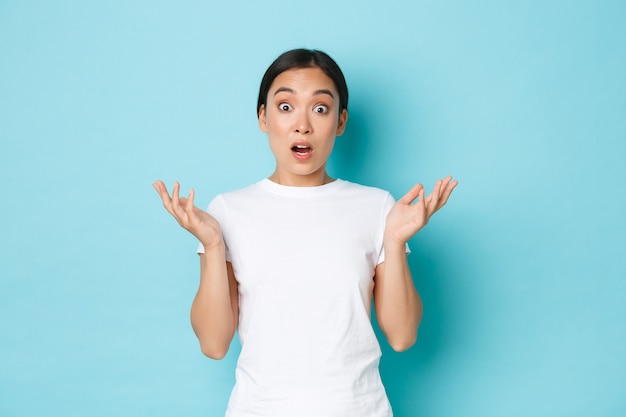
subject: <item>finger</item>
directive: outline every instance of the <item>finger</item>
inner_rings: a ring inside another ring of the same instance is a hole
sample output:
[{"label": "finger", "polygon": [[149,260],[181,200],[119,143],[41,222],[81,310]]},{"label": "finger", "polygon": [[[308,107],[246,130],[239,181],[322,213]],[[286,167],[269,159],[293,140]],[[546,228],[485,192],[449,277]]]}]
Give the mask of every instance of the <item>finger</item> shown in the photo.
[{"label": "finger", "polygon": [[[422,184],[416,184],[401,198],[397,201],[406,204],[410,204],[420,195],[420,191],[423,191],[423,188]],[[422,193],[422,199],[423,197],[423,192]]]},{"label": "finger", "polygon": [[437,181],[434,187],[432,192],[427,196],[426,197],[426,205],[428,205],[434,200],[438,199],[441,192],[441,181]]},{"label": "finger", "polygon": [[181,208],[181,204],[179,195],[180,191],[180,184],[177,182],[175,182],[173,187],[172,196],[172,209],[177,219],[182,219],[180,218],[184,217],[184,212]]},{"label": "finger", "polygon": [[443,180],[442,187],[442,195],[446,193],[453,182],[452,180],[452,176],[448,176]]},{"label": "finger", "polygon": [[162,181],[160,180],[159,180],[152,184],[154,188],[161,198],[163,198],[163,197],[164,192],[169,198],[169,195],[166,187]]},{"label": "finger", "polygon": [[180,186],[179,182],[174,182],[172,194],[172,200],[178,202],[180,197],[179,196]]},{"label": "finger", "polygon": [[441,179],[437,181],[436,184],[435,188],[437,189],[438,196],[441,196],[442,192],[445,188],[447,184],[446,181],[446,179]]},{"label": "finger", "polygon": [[161,180],[158,180],[152,184],[153,187],[160,196],[160,192]]},{"label": "finger", "polygon": [[153,186],[159,195],[162,201],[163,205],[168,212],[172,213],[171,209],[172,203],[167,189],[163,182],[159,180],[153,184]]},{"label": "finger", "polygon": [[447,193],[448,196],[452,191],[458,184],[458,181],[454,180],[453,181],[451,176],[450,179],[450,180],[446,185],[446,189],[445,187],[444,193]]},{"label": "finger", "polygon": [[440,199],[442,186],[442,181],[438,180],[435,185],[433,192],[429,195],[427,203],[428,211],[429,216],[433,214],[437,210]]},{"label": "finger", "polygon": [[193,215],[194,201],[195,193],[193,188],[191,188],[189,192],[188,197],[186,203],[186,211],[189,217]]},{"label": "finger", "polygon": [[425,198],[425,191],[423,187],[419,190],[418,196],[418,200],[413,207],[417,208],[419,210],[416,212],[423,214],[426,208],[427,200],[428,197]]},{"label": "finger", "polygon": [[449,197],[454,189],[458,184],[458,181],[451,181],[446,187],[443,191],[442,194],[440,201],[440,207],[441,207],[446,204],[447,201]]}]

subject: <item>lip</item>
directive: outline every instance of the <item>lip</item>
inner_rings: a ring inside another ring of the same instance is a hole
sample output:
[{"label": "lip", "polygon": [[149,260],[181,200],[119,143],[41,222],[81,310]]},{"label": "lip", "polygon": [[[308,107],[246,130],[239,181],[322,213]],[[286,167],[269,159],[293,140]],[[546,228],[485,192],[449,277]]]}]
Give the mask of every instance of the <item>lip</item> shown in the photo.
[{"label": "lip", "polygon": [[[294,158],[299,161],[305,161],[309,159],[313,156],[314,150],[312,146],[309,142],[301,141],[293,142],[290,149]],[[307,148],[302,152],[295,150],[296,147]]]}]

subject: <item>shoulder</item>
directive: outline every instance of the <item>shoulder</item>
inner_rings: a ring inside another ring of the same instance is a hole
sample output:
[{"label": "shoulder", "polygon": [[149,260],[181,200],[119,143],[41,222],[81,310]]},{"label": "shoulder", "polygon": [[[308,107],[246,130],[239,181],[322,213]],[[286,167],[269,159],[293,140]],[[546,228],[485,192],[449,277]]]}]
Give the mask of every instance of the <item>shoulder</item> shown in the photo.
[{"label": "shoulder", "polygon": [[340,198],[337,196],[335,204],[340,205],[345,207],[349,207],[360,212],[366,212],[374,216],[385,216],[394,204],[395,200],[391,194],[386,190],[376,187],[364,185],[347,181],[343,181],[341,189]]},{"label": "shoulder", "polygon": [[237,189],[224,192],[215,195],[208,205],[207,212],[215,216],[223,217],[228,212],[230,207],[235,207],[240,206],[247,201],[254,197],[257,189],[257,184],[253,184]]},{"label": "shoulder", "polygon": [[252,198],[262,193],[261,186],[260,188],[259,183],[255,183],[244,187],[224,192],[216,195],[215,199],[220,200],[224,203],[235,201],[242,199],[247,199]]},{"label": "shoulder", "polygon": [[361,196],[365,198],[370,198],[376,200],[386,200],[390,198],[394,199],[388,191],[381,188],[370,186],[360,184],[348,181],[342,180],[337,180],[343,183],[342,193],[351,194]]}]

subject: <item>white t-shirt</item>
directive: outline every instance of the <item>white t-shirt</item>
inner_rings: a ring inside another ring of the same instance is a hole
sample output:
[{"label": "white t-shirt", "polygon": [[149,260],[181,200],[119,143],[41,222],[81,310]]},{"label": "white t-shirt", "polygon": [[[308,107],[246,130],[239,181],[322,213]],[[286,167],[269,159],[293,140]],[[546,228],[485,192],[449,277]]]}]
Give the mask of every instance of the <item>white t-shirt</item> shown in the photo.
[{"label": "white t-shirt", "polygon": [[386,215],[395,201],[387,191],[339,180],[318,187],[294,187],[280,185],[265,179],[248,187],[216,196],[206,210],[220,222],[225,242],[227,261],[231,262],[239,287],[239,337],[242,347],[236,370],[236,383],[229,402],[226,417],[391,417],[392,413],[378,370],[381,350],[372,327],[370,316],[375,266],[384,261],[383,236]]}]

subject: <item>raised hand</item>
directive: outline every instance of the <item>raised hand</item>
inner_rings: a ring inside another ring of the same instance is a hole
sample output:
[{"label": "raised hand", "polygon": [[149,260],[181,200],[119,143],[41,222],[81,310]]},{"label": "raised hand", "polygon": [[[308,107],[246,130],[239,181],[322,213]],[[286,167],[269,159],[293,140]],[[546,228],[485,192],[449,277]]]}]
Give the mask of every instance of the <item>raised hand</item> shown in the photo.
[{"label": "raised hand", "polygon": [[[433,214],[445,205],[451,193],[458,183],[457,181],[452,181],[452,177],[450,175],[443,180],[437,181],[434,190],[426,197],[424,197],[424,187],[420,184],[415,185],[408,193],[398,200],[389,213],[386,220],[385,235],[385,239],[391,239],[399,243],[404,244],[422,228],[427,224]],[[417,202],[411,203],[417,198]]]},{"label": "raised hand", "polygon": [[180,226],[184,228],[194,235],[203,245],[206,248],[223,242],[222,238],[221,229],[218,222],[206,212],[201,210],[194,205],[194,190],[191,189],[187,198],[179,197],[180,187],[179,183],[175,181],[171,198],[164,183],[160,179],[152,185],[161,198],[165,209],[176,219]]}]

